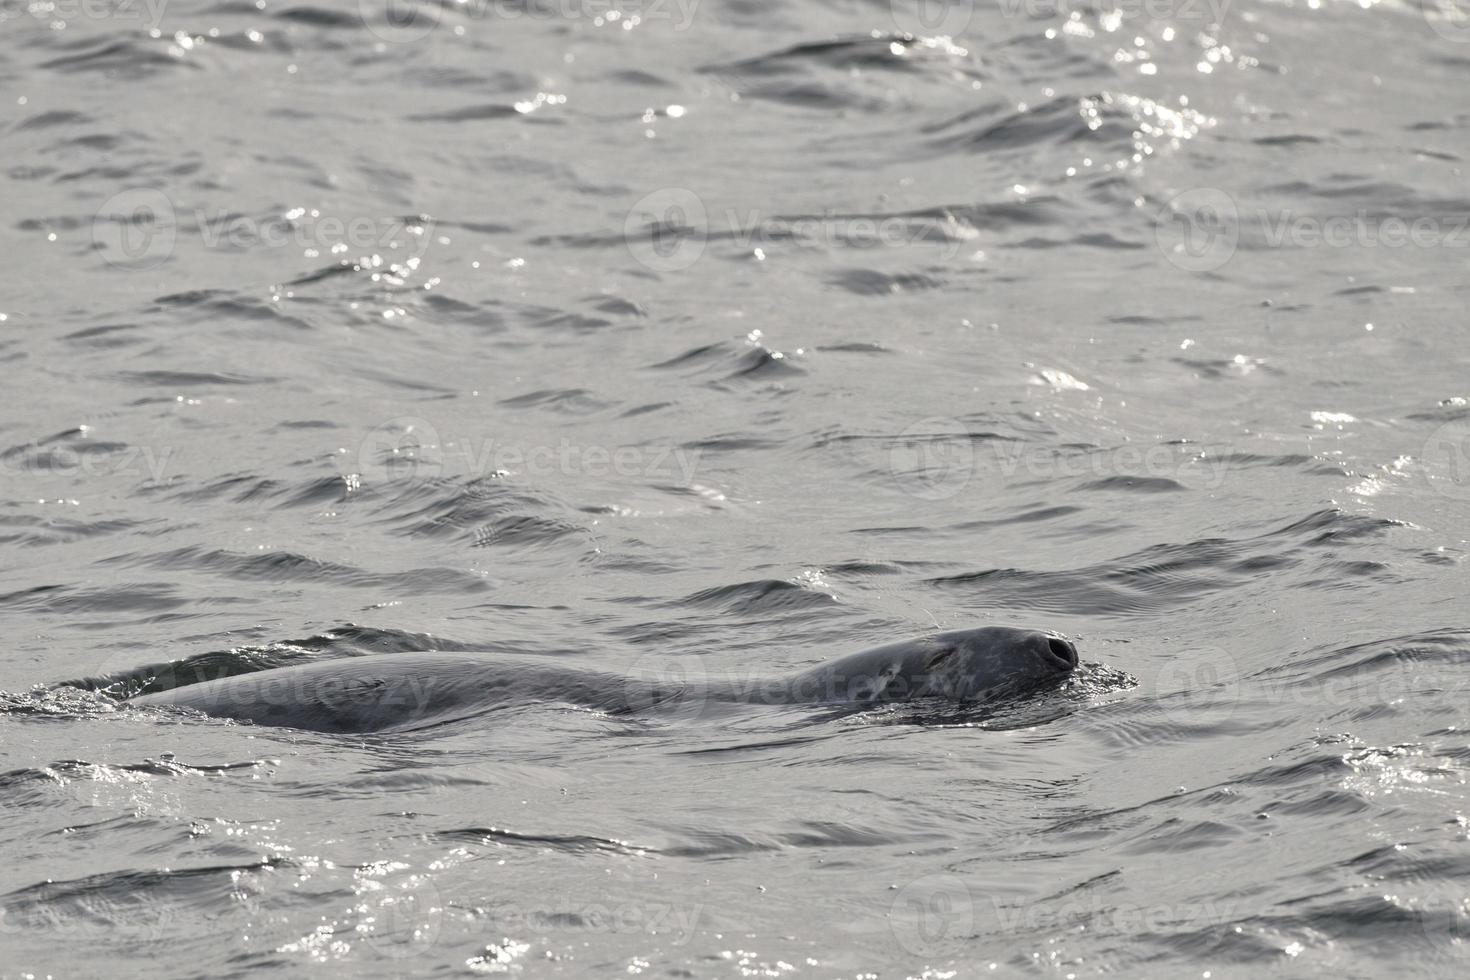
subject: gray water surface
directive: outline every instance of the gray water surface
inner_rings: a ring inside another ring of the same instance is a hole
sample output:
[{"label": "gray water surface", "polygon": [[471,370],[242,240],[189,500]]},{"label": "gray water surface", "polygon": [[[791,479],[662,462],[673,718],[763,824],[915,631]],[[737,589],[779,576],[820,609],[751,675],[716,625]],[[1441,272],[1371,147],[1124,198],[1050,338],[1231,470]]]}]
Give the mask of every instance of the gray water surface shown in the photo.
[{"label": "gray water surface", "polygon": [[[495,3],[58,3],[0,3],[0,368],[0,624],[0,977],[602,976],[811,978],[1465,976],[1470,931],[1470,623],[1464,611],[1470,492],[1470,199],[1465,176],[1470,9],[1461,4],[1165,0],[1147,4],[536,0]],[[776,674],[884,642],[991,623],[1059,630],[1077,642],[1085,666],[1065,687],[983,710],[902,705],[833,717],[765,706],[698,717],[525,702],[461,723],[394,736],[328,736],[125,706],[127,692],[331,658],[435,649],[536,657],[633,678]]]}]

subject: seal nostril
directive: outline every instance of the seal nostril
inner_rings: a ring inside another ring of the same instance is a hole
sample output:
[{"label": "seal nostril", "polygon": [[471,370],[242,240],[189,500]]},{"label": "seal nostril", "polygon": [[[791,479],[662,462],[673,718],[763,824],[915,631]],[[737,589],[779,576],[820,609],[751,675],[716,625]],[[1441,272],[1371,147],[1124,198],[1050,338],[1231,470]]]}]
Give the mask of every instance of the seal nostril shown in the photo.
[{"label": "seal nostril", "polygon": [[1049,637],[1047,642],[1048,648],[1053,655],[1065,663],[1068,669],[1075,669],[1079,663],[1075,647],[1069,642],[1059,637]]}]

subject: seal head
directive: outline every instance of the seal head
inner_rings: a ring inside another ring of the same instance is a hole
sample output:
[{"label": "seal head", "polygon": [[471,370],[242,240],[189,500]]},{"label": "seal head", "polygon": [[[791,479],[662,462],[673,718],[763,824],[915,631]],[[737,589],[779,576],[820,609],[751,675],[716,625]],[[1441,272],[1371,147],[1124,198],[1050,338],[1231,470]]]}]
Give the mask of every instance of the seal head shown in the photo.
[{"label": "seal head", "polygon": [[934,650],[918,680],[915,696],[934,696],[960,701],[967,701],[1059,681],[1078,667],[1077,647],[1057,633],[1002,627],[988,627],[940,634],[931,639]]},{"label": "seal head", "polygon": [[999,626],[941,633],[914,640],[898,642],[828,661],[794,677],[783,700],[788,703],[817,702],[887,702],[929,697],[968,701],[1011,694],[1058,681],[1077,668],[1078,660],[1075,645],[1054,632]]}]

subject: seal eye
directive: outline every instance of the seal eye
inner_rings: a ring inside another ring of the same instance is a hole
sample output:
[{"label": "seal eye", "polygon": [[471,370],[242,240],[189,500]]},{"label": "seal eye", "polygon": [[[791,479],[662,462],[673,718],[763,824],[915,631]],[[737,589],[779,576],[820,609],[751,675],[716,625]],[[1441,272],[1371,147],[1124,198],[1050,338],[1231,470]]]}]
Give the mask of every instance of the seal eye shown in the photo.
[{"label": "seal eye", "polygon": [[929,661],[928,667],[929,671],[934,669],[949,659],[958,651],[953,647],[949,647],[939,652]]}]

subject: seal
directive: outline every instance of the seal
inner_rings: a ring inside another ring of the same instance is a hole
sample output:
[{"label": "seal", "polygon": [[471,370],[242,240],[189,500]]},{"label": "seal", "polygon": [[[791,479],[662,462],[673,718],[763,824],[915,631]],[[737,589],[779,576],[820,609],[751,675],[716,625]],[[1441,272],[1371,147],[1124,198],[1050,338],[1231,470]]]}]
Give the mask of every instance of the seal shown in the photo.
[{"label": "seal", "polygon": [[214,717],[321,732],[354,733],[406,731],[450,723],[509,706],[539,702],[562,702],[623,715],[657,706],[701,710],[712,704],[820,705],[860,707],[926,698],[968,702],[1014,694],[1066,677],[1079,664],[1075,645],[1056,633],[1007,627],[985,627],[935,634],[846,655],[791,674],[743,679],[732,675],[695,681],[629,677],[532,658],[436,652],[384,654],[338,659],[221,678],[132,698],[135,706],[190,708]]}]

